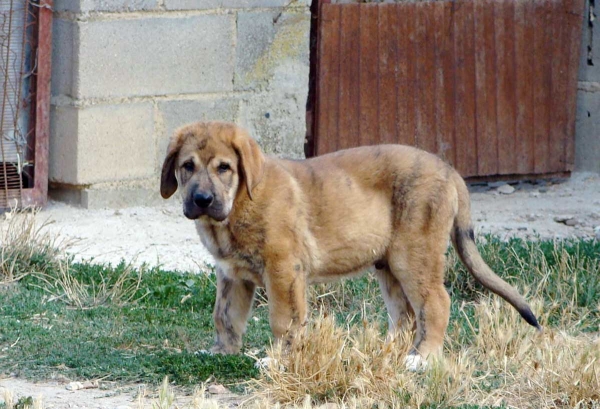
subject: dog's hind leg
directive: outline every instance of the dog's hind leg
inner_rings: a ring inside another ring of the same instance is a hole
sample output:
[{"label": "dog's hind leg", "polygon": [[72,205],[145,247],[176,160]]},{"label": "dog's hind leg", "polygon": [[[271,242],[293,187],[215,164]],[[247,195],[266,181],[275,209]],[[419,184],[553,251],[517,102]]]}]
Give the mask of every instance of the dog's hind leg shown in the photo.
[{"label": "dog's hind leg", "polygon": [[412,350],[407,359],[407,369],[416,370],[423,365],[422,359],[432,355],[441,354],[445,332],[448,325],[450,310],[450,298],[444,286],[445,242],[426,237],[422,240],[408,240],[400,245],[396,244],[396,248],[389,260],[390,269],[394,275],[401,283],[405,294],[414,312],[417,326]]},{"label": "dog's hind leg", "polygon": [[234,280],[229,278],[217,267],[217,293],[215,306],[213,315],[216,333],[215,344],[211,350],[214,353],[229,354],[238,353],[242,345],[242,337],[245,332],[247,321],[249,317],[254,297],[255,289],[255,284],[249,281],[243,280]]},{"label": "dog's hind leg", "polygon": [[408,301],[400,283],[396,277],[392,274],[387,265],[379,269],[375,272],[388,313],[388,334],[392,335],[408,326],[411,316],[415,315]]}]

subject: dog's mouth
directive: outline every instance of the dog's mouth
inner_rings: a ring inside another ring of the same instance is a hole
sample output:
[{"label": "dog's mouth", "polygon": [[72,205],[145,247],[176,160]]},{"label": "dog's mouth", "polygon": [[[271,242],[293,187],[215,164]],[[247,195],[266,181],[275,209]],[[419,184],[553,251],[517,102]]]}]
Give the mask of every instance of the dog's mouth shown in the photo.
[{"label": "dog's mouth", "polygon": [[203,217],[207,217],[216,221],[221,222],[225,220],[228,216],[228,214],[220,203],[214,202],[210,207],[204,208],[199,207],[191,201],[186,201],[183,206],[183,213],[185,217],[191,220],[195,220]]}]

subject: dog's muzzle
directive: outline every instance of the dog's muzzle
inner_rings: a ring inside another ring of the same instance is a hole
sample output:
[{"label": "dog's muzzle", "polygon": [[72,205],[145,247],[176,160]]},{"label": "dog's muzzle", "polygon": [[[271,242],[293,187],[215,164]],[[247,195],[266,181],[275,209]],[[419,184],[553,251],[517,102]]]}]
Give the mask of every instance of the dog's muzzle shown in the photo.
[{"label": "dog's muzzle", "polygon": [[208,191],[197,191],[193,193],[185,200],[183,212],[185,216],[189,219],[195,220],[202,216],[207,216],[218,221],[222,221],[228,216],[223,213],[223,207],[212,192]]},{"label": "dog's muzzle", "polygon": [[214,197],[211,193],[207,192],[198,192],[193,194],[193,201],[196,206],[201,209],[206,209],[212,204],[214,200]]}]

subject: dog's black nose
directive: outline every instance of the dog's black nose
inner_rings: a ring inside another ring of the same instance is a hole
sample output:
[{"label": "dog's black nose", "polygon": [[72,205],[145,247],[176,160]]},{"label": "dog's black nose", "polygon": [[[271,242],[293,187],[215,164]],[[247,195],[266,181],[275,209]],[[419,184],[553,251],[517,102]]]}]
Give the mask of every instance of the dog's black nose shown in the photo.
[{"label": "dog's black nose", "polygon": [[193,195],[193,200],[196,205],[201,208],[208,208],[211,204],[212,203],[214,198],[212,194],[207,192],[198,192]]}]

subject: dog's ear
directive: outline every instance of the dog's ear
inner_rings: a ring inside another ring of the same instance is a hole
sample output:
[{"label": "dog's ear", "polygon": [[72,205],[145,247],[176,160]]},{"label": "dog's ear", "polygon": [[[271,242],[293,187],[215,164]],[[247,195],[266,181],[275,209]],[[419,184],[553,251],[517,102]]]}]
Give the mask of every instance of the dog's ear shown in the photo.
[{"label": "dog's ear", "polygon": [[232,141],[232,146],[238,155],[240,162],[240,167],[246,186],[249,197],[253,201],[252,191],[260,182],[263,176],[264,170],[265,157],[257,142],[243,129],[236,127],[235,134]]},{"label": "dog's ear", "polygon": [[167,154],[162,167],[160,189],[161,196],[165,199],[167,199],[175,193],[178,187],[178,183],[175,174],[175,163],[180,149],[182,145],[182,140],[183,140],[181,132],[177,131],[172,137],[167,150]]}]

